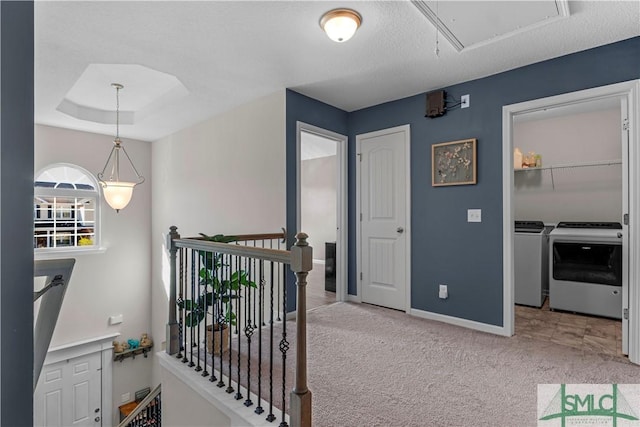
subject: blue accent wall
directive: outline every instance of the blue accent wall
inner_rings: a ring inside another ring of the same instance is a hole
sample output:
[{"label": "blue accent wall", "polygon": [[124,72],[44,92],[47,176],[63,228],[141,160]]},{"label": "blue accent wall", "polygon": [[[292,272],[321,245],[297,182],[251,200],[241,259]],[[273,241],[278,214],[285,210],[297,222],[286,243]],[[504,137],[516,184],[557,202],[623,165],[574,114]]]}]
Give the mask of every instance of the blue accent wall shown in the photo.
[{"label": "blue accent wall", "polygon": [[[295,235],[299,230],[296,217],[296,182],[297,166],[296,157],[297,125],[298,121],[340,134],[347,135],[348,130],[347,125],[348,113],[344,111],[291,90],[286,90],[286,197],[286,225],[288,237],[288,247],[295,242]],[[287,277],[289,295],[295,295],[295,277],[291,274]],[[290,312],[295,309],[295,297],[288,298],[287,308]]]},{"label": "blue accent wall", "polygon": [[[341,112],[335,123],[311,123],[341,133],[346,119],[349,141],[349,294],[355,294],[357,289],[356,262],[355,135],[406,124],[411,126],[411,238],[412,244],[411,299],[413,308],[494,325],[502,326],[503,287],[502,266],[502,107],[511,104],[640,78],[640,36],[631,39],[534,64],[491,76],[443,88],[450,97],[457,99],[466,94],[470,94],[470,109],[450,109],[446,115],[435,119],[425,118],[426,96],[421,94],[348,113]],[[476,185],[441,187],[431,187],[431,144],[477,137],[478,180]],[[295,169],[295,120],[305,120],[288,104],[294,93],[289,90],[287,98],[287,182],[288,218],[295,217],[295,190],[288,190],[295,185],[295,170],[291,171],[291,158]],[[468,208],[482,209],[482,223],[467,223],[466,218]],[[438,286],[441,282],[449,286],[449,300],[438,299]],[[316,112],[304,111],[304,117],[324,116],[323,109],[332,108],[320,103]],[[307,97],[303,104],[305,108],[317,108]],[[288,229],[292,230],[292,223],[288,220]]]}]

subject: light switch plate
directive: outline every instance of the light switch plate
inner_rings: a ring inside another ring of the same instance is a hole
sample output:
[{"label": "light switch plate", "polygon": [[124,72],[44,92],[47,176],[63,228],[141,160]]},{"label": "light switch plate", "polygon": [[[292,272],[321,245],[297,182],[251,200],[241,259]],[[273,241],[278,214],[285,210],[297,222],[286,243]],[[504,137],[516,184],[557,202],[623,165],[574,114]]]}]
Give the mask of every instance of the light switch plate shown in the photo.
[{"label": "light switch plate", "polygon": [[470,222],[481,222],[481,209],[468,209],[467,214],[467,221]]},{"label": "light switch plate", "polygon": [[440,284],[439,287],[439,298],[442,299],[447,299],[448,297],[448,289],[447,285]]}]

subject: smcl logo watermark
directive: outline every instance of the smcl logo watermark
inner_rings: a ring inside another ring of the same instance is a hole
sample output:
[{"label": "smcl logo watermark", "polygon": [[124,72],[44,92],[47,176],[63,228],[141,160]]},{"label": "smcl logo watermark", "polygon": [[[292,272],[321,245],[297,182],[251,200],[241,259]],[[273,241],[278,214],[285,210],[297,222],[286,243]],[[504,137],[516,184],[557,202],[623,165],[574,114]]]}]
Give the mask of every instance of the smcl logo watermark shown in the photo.
[{"label": "smcl logo watermark", "polygon": [[594,426],[629,427],[635,426],[640,427],[640,420],[637,414],[640,413],[640,385],[634,384],[619,385],[615,384],[539,384],[538,389],[538,427]]}]

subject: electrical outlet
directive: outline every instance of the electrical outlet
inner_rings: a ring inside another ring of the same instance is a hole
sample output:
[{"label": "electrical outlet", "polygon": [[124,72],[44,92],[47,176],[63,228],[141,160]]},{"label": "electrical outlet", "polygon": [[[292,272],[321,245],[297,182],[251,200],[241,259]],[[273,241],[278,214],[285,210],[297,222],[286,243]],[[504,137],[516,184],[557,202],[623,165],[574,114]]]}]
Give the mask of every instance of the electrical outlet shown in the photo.
[{"label": "electrical outlet", "polygon": [[448,286],[445,284],[440,284],[439,287],[439,298],[442,299],[447,299],[448,297]]},{"label": "electrical outlet", "polygon": [[461,104],[460,108],[468,108],[470,105],[470,95],[468,94],[466,95],[461,96]]},{"label": "electrical outlet", "polygon": [[468,209],[467,223],[468,222],[481,222],[481,209]]},{"label": "electrical outlet", "polygon": [[110,316],[109,319],[109,325],[114,325],[121,324],[123,321],[123,315],[121,314],[117,314],[119,315]]},{"label": "electrical outlet", "polygon": [[121,403],[126,403],[130,401],[130,393],[128,392],[121,395]]}]

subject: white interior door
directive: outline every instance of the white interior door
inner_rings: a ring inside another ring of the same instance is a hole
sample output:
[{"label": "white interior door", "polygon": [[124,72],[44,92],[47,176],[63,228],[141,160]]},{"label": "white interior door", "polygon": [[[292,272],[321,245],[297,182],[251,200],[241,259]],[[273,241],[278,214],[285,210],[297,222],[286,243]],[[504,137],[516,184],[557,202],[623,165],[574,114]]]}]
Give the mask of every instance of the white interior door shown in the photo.
[{"label": "white interior door", "polygon": [[40,427],[60,427],[79,426],[96,427],[102,425],[101,389],[101,353],[93,353],[84,356],[44,366],[34,396],[34,425]]},{"label": "white interior door", "polygon": [[359,159],[359,193],[360,239],[359,237],[361,294],[363,302],[402,310],[408,310],[409,257],[408,202],[409,192],[408,169],[409,147],[409,125],[357,136],[357,148]]}]

